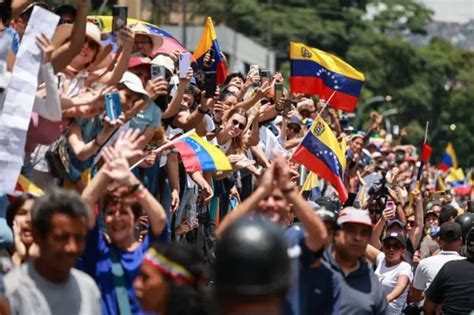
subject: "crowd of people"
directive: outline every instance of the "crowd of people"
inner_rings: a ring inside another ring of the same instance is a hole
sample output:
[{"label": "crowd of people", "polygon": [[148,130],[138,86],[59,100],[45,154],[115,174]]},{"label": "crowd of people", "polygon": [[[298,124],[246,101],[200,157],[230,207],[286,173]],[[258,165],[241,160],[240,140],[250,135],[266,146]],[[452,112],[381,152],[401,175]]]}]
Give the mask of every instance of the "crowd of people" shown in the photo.
[{"label": "crowd of people", "polygon": [[[66,5],[56,8],[29,0],[1,0],[0,5],[0,69],[0,114],[16,76],[15,57],[28,35],[25,31],[35,6],[54,12],[61,18],[53,36],[38,35],[35,44],[41,50],[38,84],[26,137],[21,175],[45,194],[18,191],[0,196],[0,314],[419,314],[474,314],[474,204],[469,196],[455,193],[436,166],[427,164],[417,182],[421,150],[405,143],[408,128],[396,135],[385,129],[383,115],[372,111],[365,130],[317,96],[275,91],[275,85],[289,82],[280,72],[269,77],[256,66],[245,73],[231,71],[211,96],[206,94],[205,71],[213,66],[215,56],[209,50],[201,68],[178,69],[180,51],[157,52],[164,40],[139,28],[125,27],[114,35],[118,50],[111,51],[104,40],[104,29],[88,20],[89,0],[76,0],[76,7]],[[321,116],[340,142],[347,141],[345,183],[350,198],[343,203],[334,187],[293,160],[291,156],[313,124]],[[192,129],[205,141],[219,148],[229,160],[232,170],[187,172],[177,148],[159,149]],[[105,97],[111,93],[118,95],[121,112],[112,120]],[[167,70],[157,77],[152,74],[154,64]],[[9,149],[0,138],[1,158]],[[0,132],[6,123],[0,117]]]}]

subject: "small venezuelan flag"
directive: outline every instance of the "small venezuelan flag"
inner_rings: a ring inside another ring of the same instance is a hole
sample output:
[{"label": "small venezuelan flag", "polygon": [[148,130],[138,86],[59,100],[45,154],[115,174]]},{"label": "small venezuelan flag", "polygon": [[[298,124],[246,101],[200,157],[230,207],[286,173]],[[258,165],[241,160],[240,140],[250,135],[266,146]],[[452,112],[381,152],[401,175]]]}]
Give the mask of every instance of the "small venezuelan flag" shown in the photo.
[{"label": "small venezuelan flag", "polygon": [[40,196],[44,195],[44,191],[38,187],[26,177],[20,174],[16,185],[15,190],[11,195],[18,196],[22,194],[23,193],[29,193],[35,196]]},{"label": "small venezuelan flag", "polygon": [[446,171],[452,167],[452,168],[457,169],[458,165],[456,155],[454,149],[454,148],[451,142],[449,142],[442,157],[442,162],[437,167],[441,170]]},{"label": "small venezuelan flag", "polygon": [[336,56],[301,43],[291,43],[290,49],[291,71],[290,84],[292,92],[311,94],[318,95],[332,106],[343,111],[350,112],[354,111],[359,98],[361,89],[365,78],[363,74]]},{"label": "small venezuelan flag", "polygon": [[202,68],[205,55],[208,51],[212,49],[213,53],[212,54],[215,61],[210,68],[207,68],[208,71],[216,71],[216,80],[217,84],[221,84],[224,82],[227,75],[227,68],[224,60],[221,55],[221,51],[219,46],[214,28],[213,22],[211,17],[208,17],[202,35],[194,53],[193,56],[197,62],[198,68]]},{"label": "small venezuelan flag", "polygon": [[186,172],[205,171],[221,171],[232,170],[232,167],[226,155],[218,148],[204,140],[193,129],[162,147],[163,150],[172,146],[173,146],[177,149],[181,156]]},{"label": "small venezuelan flag", "polygon": [[323,119],[320,118],[314,122],[311,128],[297,148],[293,156],[294,159],[319,176],[332,184],[337,191],[342,202],[346,201],[348,197],[347,189],[344,184],[343,178],[345,173],[346,165],[345,153],[346,149],[346,145],[345,140],[340,144],[331,129]]}]

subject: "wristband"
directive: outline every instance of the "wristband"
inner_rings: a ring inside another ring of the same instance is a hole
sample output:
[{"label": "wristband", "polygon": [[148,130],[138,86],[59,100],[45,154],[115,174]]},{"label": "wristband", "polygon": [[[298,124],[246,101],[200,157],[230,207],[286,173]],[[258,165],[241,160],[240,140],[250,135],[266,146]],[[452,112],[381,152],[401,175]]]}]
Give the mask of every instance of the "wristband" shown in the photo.
[{"label": "wristband", "polygon": [[206,110],[203,110],[201,106],[197,106],[199,107],[197,108],[200,113],[204,115],[205,114],[209,113],[209,110],[205,111]]}]

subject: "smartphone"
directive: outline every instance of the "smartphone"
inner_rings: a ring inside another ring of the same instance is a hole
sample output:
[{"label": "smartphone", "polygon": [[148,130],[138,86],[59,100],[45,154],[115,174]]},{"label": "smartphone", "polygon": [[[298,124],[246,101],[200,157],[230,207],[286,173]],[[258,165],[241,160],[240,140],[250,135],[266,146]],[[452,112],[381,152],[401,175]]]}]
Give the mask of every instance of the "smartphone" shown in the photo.
[{"label": "smartphone", "polygon": [[105,105],[106,113],[111,122],[117,120],[120,115],[122,111],[120,100],[120,96],[119,92],[113,92],[109,93],[106,93],[104,97],[105,97]]},{"label": "smartphone", "polygon": [[205,96],[206,98],[210,98],[214,97],[216,89],[216,72],[214,71],[208,71],[204,72],[204,84]]},{"label": "smartphone", "polygon": [[290,111],[291,111],[292,107],[292,105],[291,100],[287,99],[285,102],[285,105],[283,110],[283,114],[281,115],[286,116],[287,116]]},{"label": "smartphone", "polygon": [[393,135],[397,137],[399,136],[399,134],[400,130],[398,125],[394,125],[393,128]]},{"label": "smartphone", "polygon": [[283,85],[284,84],[276,82],[278,83],[275,83],[275,103],[278,103],[281,98],[283,94]]},{"label": "smartphone", "polygon": [[185,53],[180,53],[179,58],[178,69],[179,67],[179,78],[183,79],[186,78],[186,74],[190,66],[191,62],[191,57],[190,53],[184,52]]},{"label": "smartphone", "polygon": [[166,69],[164,66],[155,64],[152,64],[150,68],[150,76],[152,80],[157,79],[155,78],[161,77],[164,79],[166,79]]},{"label": "smartphone", "polygon": [[127,24],[128,8],[127,6],[119,5],[114,5],[112,9],[113,21],[113,28],[112,30],[114,34],[117,34],[117,32],[124,28]]},{"label": "smartphone", "polygon": [[392,201],[387,201],[386,204],[387,213],[391,216],[389,217],[393,219],[395,218],[395,203]]},{"label": "smartphone", "polygon": [[262,80],[262,82],[264,82],[269,79],[271,78],[271,74],[270,70],[260,70],[259,74]]},{"label": "smartphone", "polygon": [[258,74],[259,72],[259,66],[254,64],[255,65],[250,65],[250,70],[249,72],[253,70],[257,72]]}]

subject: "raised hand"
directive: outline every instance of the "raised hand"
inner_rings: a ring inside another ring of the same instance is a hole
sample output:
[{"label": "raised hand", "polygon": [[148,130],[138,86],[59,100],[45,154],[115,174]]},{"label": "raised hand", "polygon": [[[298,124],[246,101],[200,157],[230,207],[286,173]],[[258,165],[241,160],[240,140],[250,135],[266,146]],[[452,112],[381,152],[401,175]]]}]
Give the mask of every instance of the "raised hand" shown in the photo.
[{"label": "raised hand", "polygon": [[151,100],[155,100],[160,96],[169,94],[168,93],[168,81],[161,77],[157,77],[157,78],[148,81],[145,88],[150,97]]},{"label": "raised hand", "polygon": [[129,169],[129,164],[126,158],[123,157],[119,151],[114,148],[110,147],[105,147],[102,151],[102,156],[106,163],[104,167],[104,172],[111,180],[115,181],[120,184],[125,185],[129,185],[131,176],[134,176]]},{"label": "raised hand", "polygon": [[129,129],[125,132],[120,134],[113,148],[120,153],[122,157],[128,160],[129,159],[143,155],[143,151],[137,148],[137,145],[140,139],[144,137],[140,135],[140,129]]},{"label": "raised hand", "polygon": [[119,31],[117,35],[118,43],[120,46],[124,47],[133,48],[135,38],[135,34],[129,27],[125,27]]},{"label": "raised hand", "polygon": [[54,49],[54,46],[50,39],[44,34],[43,33],[36,37],[36,43],[37,45],[41,50],[43,54],[43,64],[48,64],[51,60]]}]

